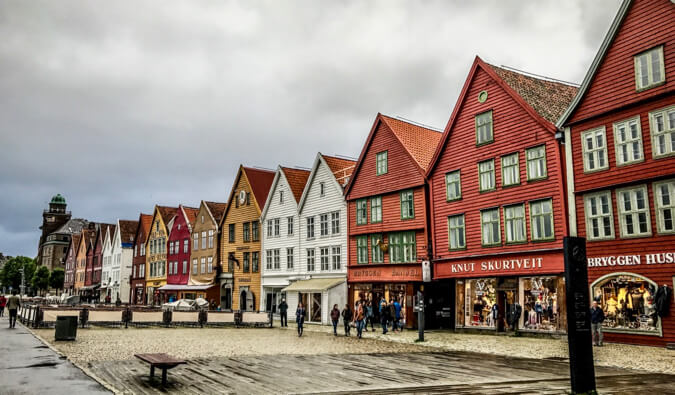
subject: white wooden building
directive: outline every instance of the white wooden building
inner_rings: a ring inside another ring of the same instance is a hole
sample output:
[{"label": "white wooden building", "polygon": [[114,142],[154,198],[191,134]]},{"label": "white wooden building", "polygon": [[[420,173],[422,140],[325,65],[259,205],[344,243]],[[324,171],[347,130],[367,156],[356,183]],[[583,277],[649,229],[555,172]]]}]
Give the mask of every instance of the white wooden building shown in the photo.
[{"label": "white wooden building", "polygon": [[[112,304],[117,301],[118,297],[122,303],[129,303],[130,295],[130,278],[132,267],[134,239],[138,225],[138,221],[118,220],[113,234],[107,235],[104,243],[101,298],[104,299],[106,295],[110,295]],[[106,284],[106,290],[103,289],[103,284]]]},{"label": "white wooden building", "polygon": [[111,277],[113,256],[112,239],[115,235],[110,232],[116,232],[116,230],[111,227],[107,227],[104,238],[102,253],[102,265],[101,280],[100,297],[101,301],[105,300],[106,295],[111,295],[111,300],[114,294],[110,291],[110,281]]}]

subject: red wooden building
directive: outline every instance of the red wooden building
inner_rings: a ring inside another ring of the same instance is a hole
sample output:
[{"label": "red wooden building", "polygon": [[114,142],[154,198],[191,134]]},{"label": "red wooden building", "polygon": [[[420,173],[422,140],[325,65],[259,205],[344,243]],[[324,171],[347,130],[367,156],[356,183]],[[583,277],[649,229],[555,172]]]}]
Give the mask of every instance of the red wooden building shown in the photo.
[{"label": "red wooden building", "polygon": [[656,296],[658,289],[673,288],[675,280],[675,55],[675,4],[668,0],[624,1],[572,104],[558,122],[558,127],[564,127],[567,168],[570,234],[586,238],[590,287],[592,296],[601,303],[606,312],[605,339],[611,341],[664,346],[668,343],[675,343],[675,304],[672,297],[664,299],[665,307]]},{"label": "red wooden building", "polygon": [[192,227],[197,215],[198,209],[179,205],[176,216],[169,234],[167,248],[167,285],[160,288],[160,291],[166,294],[165,300],[171,301],[183,298],[190,299],[195,299],[195,291],[191,291],[188,282],[190,274],[191,242]]},{"label": "red wooden building", "polygon": [[402,304],[406,326],[411,327],[416,323],[412,308],[415,292],[424,290],[422,268],[422,261],[428,259],[430,252],[430,238],[428,230],[428,198],[425,183],[425,172],[442,133],[438,131],[378,113],[345,191],[348,209],[348,299],[352,304],[359,299],[379,301],[381,297],[398,300]]},{"label": "red wooden building", "polygon": [[152,215],[145,214],[141,213],[139,217],[139,224],[134,237],[134,241],[132,265],[130,296],[130,304],[145,304],[146,296],[145,286],[146,282],[145,268],[146,266],[146,252],[145,248],[152,221]]},{"label": "red wooden building", "polygon": [[99,224],[96,229],[96,236],[94,244],[91,275],[92,299],[95,300],[100,300],[100,290],[103,261],[103,246],[105,239],[106,232],[110,232],[111,235],[115,233],[116,224]]},{"label": "red wooden building", "polygon": [[523,309],[517,326],[523,330],[556,332],[565,330],[562,239],[566,232],[563,165],[554,123],[567,107],[578,90],[575,86],[488,64],[476,57],[436,152],[428,173],[432,203],[433,261],[434,279],[449,283],[453,293],[453,315],[455,327],[504,331],[506,311],[517,304]]}]

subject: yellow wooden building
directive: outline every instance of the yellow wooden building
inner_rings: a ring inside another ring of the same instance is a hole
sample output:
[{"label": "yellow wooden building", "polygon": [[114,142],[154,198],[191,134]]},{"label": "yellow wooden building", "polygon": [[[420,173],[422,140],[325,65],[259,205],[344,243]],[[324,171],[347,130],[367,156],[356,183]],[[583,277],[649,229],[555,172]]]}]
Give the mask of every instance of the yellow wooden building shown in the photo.
[{"label": "yellow wooden building", "polygon": [[177,207],[155,206],[152,222],[145,248],[146,254],[146,266],[145,270],[146,278],[146,286],[147,304],[160,305],[167,301],[163,300],[163,295],[157,290],[168,283],[166,275],[167,243],[171,227],[177,211]]}]

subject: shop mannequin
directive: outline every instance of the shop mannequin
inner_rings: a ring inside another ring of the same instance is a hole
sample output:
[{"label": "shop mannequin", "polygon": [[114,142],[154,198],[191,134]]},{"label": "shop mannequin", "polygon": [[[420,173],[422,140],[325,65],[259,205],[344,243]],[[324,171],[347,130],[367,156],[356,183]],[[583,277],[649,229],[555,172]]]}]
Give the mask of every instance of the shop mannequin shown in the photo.
[{"label": "shop mannequin", "polygon": [[612,317],[616,316],[617,311],[617,307],[619,304],[616,299],[616,296],[612,295],[608,301],[606,303],[607,315]]}]

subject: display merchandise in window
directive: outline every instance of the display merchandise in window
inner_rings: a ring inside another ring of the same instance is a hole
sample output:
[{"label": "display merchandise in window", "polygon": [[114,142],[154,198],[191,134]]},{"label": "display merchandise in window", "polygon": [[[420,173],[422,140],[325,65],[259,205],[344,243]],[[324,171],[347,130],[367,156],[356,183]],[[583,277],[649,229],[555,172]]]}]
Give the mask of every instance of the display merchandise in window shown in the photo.
[{"label": "display merchandise in window", "polygon": [[520,290],[523,309],[521,328],[529,330],[554,331],[565,330],[562,304],[564,304],[564,280],[560,277],[530,277],[520,279]]},{"label": "display merchandise in window", "polygon": [[602,328],[645,332],[657,332],[659,328],[659,321],[654,303],[654,296],[656,292],[656,285],[642,277],[635,275],[617,275],[594,283],[592,289],[594,300],[598,302],[605,312],[606,317]]},{"label": "display merchandise in window", "polygon": [[496,278],[484,278],[461,281],[457,281],[457,326],[472,327],[495,328],[498,313],[498,309],[496,301]]}]

